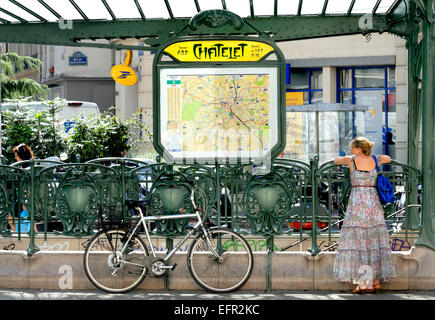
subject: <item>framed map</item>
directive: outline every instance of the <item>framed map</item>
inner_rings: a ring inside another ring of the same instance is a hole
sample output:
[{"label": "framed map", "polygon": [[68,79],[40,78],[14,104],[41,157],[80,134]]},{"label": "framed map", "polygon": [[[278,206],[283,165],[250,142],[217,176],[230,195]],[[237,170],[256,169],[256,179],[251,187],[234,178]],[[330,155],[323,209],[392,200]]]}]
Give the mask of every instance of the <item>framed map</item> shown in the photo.
[{"label": "framed map", "polygon": [[278,76],[278,68],[273,66],[260,67],[190,68],[163,68],[159,69],[160,133],[161,144],[168,156],[176,162],[214,162],[218,159],[249,161],[255,159],[264,159],[267,155],[278,142],[278,100],[279,95],[277,82]]}]

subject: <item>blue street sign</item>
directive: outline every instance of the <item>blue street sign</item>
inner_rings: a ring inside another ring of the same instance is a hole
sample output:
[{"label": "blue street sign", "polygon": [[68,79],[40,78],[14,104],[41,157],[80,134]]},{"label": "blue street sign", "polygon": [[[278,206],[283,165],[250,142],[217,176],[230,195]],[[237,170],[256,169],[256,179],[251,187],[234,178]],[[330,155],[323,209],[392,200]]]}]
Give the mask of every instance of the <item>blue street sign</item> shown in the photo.
[{"label": "blue street sign", "polygon": [[69,57],[69,65],[74,66],[84,66],[88,65],[88,57],[81,52],[79,51],[75,51],[72,56]]}]

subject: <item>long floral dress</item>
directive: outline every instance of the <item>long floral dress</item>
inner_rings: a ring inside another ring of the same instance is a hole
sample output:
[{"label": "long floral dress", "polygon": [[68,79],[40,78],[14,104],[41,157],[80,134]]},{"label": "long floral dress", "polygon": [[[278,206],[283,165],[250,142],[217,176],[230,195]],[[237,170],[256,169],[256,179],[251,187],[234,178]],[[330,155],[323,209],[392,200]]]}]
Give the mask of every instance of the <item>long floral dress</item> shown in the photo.
[{"label": "long floral dress", "polygon": [[334,265],[334,279],[339,281],[350,282],[357,284],[368,276],[373,280],[378,279],[382,282],[388,281],[395,277],[395,269],[393,264],[388,232],[384,218],[384,212],[375,186],[376,184],[377,173],[376,168],[370,171],[361,171],[357,170],[352,157],[354,171],[350,173],[350,176],[352,188],[342,228]]}]

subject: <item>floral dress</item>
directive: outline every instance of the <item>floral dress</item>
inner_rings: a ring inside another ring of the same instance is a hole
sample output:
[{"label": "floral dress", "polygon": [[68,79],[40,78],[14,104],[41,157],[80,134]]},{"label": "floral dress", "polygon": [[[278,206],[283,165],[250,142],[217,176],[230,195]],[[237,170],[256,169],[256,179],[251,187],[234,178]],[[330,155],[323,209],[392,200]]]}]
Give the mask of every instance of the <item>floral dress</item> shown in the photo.
[{"label": "floral dress", "polygon": [[350,174],[352,188],[342,228],[333,270],[335,279],[339,281],[352,282],[356,284],[360,283],[360,280],[373,280],[378,279],[382,282],[388,281],[395,277],[395,269],[393,264],[388,232],[384,218],[384,212],[377,193],[376,183],[377,173],[376,168],[370,171],[363,171],[357,170],[352,157],[353,170]]}]

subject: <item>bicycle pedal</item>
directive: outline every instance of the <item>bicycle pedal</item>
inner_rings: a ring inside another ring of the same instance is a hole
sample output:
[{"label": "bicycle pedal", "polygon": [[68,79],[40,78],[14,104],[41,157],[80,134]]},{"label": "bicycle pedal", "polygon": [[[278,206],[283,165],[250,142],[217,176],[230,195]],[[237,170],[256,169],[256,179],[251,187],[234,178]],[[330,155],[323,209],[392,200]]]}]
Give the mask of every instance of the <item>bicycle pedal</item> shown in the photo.
[{"label": "bicycle pedal", "polygon": [[174,271],[177,265],[177,263],[176,263],[172,266],[171,271]]}]

